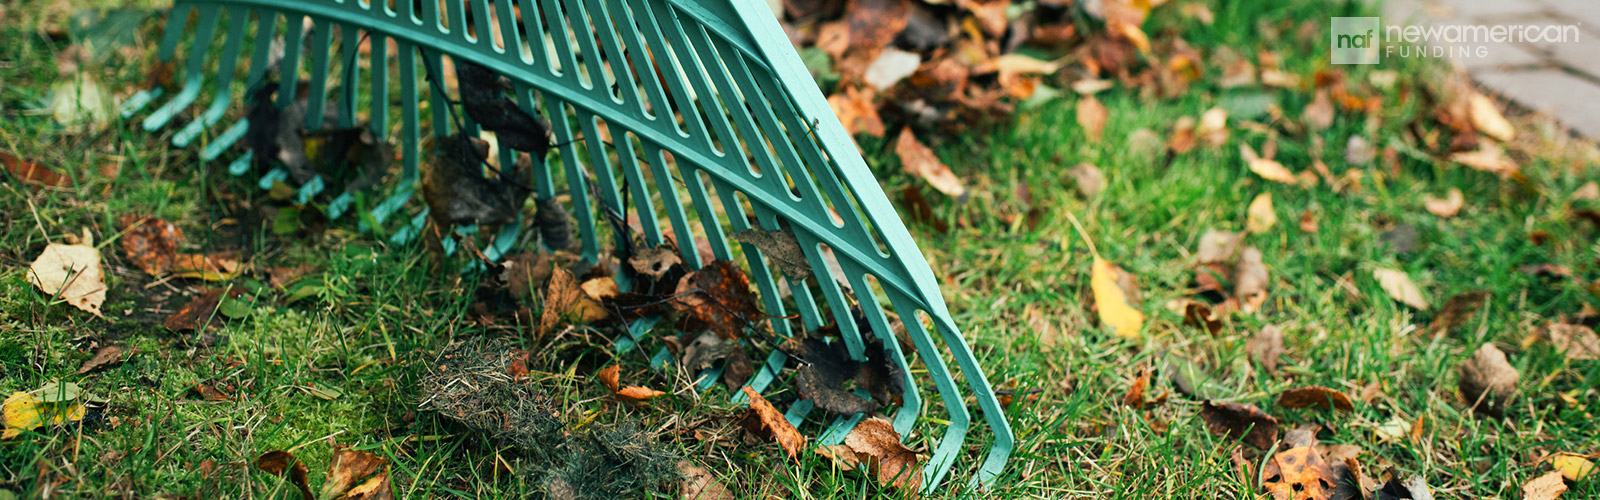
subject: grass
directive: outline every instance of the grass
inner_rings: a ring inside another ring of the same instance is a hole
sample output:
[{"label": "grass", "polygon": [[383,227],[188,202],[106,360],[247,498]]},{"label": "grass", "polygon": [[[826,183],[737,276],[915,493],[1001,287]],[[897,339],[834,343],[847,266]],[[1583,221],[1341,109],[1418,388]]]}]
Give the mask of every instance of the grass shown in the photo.
[{"label": "grass", "polygon": [[[1233,473],[1230,441],[1208,433],[1197,415],[1200,397],[1179,393],[1167,374],[1188,363],[1211,398],[1256,404],[1286,423],[1327,423],[1322,442],[1358,444],[1365,469],[1420,474],[1441,498],[1519,497],[1521,485],[1549,468],[1534,461],[1552,451],[1600,452],[1599,363],[1568,359],[1546,344],[1522,341],[1547,321],[1572,320],[1597,301],[1588,284],[1598,278],[1596,228],[1568,214],[1572,192],[1596,178],[1594,145],[1571,140],[1537,119],[1519,120],[1522,172],[1514,180],[1403,154],[1397,169],[1345,165],[1342,145],[1360,133],[1381,147],[1397,143],[1420,103],[1400,90],[1447,77],[1436,63],[1408,61],[1384,66],[1401,77],[1374,125],[1342,113],[1323,137],[1321,156],[1335,173],[1359,168],[1368,174],[1349,192],[1268,183],[1250,173],[1236,151],[1242,142],[1260,150],[1267,136],[1237,125],[1246,113],[1232,112],[1229,143],[1171,158],[1143,156],[1127,140],[1139,128],[1165,135],[1177,118],[1258,98],[1269,99],[1293,119],[1311,98],[1305,91],[1216,88],[1214,67],[1181,98],[1151,103],[1119,88],[1100,95],[1110,115],[1102,141],[1089,141],[1076,122],[1070,97],[1029,109],[998,131],[928,140],[973,192],[965,201],[929,196],[949,231],[909,224],[993,384],[1023,395],[1006,412],[1019,442],[994,498],[1201,498],[1265,494]],[[350,220],[280,236],[263,224],[276,208],[266,194],[131,124],[118,122],[97,135],[67,131],[33,109],[58,79],[53,56],[69,44],[40,32],[60,8],[0,0],[0,146],[74,178],[68,190],[40,190],[8,180],[0,194],[0,394],[32,389],[52,380],[71,380],[112,400],[78,426],[46,427],[0,443],[0,488],[24,495],[94,497],[290,498],[294,488],[245,464],[265,450],[290,449],[309,465],[315,490],[337,441],[390,458],[398,495],[407,498],[521,498],[544,491],[543,477],[516,472],[533,461],[528,455],[431,412],[417,410],[421,384],[439,352],[452,341],[505,336],[530,349],[540,345],[504,325],[487,329],[464,319],[478,284],[473,277],[436,276],[418,245],[392,246],[359,232]],[[742,442],[725,389],[696,394],[683,377],[653,375],[642,356],[619,356],[599,339],[543,347],[532,379],[557,402],[570,425],[591,429],[626,421],[661,434],[656,446],[706,465],[742,498],[878,498],[904,495],[811,454],[792,464],[775,447]],[[154,281],[129,264],[115,241],[117,218],[132,213],[160,216],[192,233],[197,248],[243,247],[254,272],[232,283],[255,297],[252,314],[216,329],[216,343],[166,331],[159,323],[204,284],[184,280]],[[1250,199],[1270,192],[1280,223],[1247,239],[1271,270],[1268,304],[1258,313],[1235,315],[1213,336],[1161,306],[1188,295],[1199,236],[1207,229],[1243,230]],[[1210,4],[1218,19],[1209,27],[1160,9],[1152,25],[1175,27],[1204,52],[1227,46],[1245,55],[1273,46],[1289,71],[1307,78],[1328,60],[1322,38],[1294,39],[1298,25],[1371,8],[1356,4],[1232,0]],[[89,226],[106,260],[110,292],[104,322],[39,294],[25,280],[26,267],[46,243]],[[1100,329],[1090,307],[1088,247],[1067,221],[1069,212],[1083,222],[1101,254],[1139,278],[1148,320],[1141,340],[1127,340]],[[1504,420],[1472,416],[1456,390],[1456,366],[1485,341],[1500,345],[1520,373],[1519,395]],[[623,364],[623,381],[668,390],[675,396],[640,407],[614,403],[589,374],[615,357]],[[1317,384],[1362,397],[1350,414],[1277,408],[1279,391]],[[1470,322],[1437,339],[1418,334],[1448,297],[1483,289],[1492,297]],[[1405,270],[1437,307],[1420,312],[1390,300],[1371,275],[1378,266]],[[1266,324],[1283,328],[1287,351],[1281,372],[1269,376],[1245,353],[1245,341]],[[887,193],[922,184],[902,172],[887,140],[864,138],[861,144]],[[283,291],[260,285],[269,269],[310,264],[316,293],[289,304]],[[1143,412],[1123,408],[1120,398],[1144,366],[1158,371],[1149,393],[1173,392],[1168,403]],[[109,89],[136,89],[147,54],[93,66]],[[1061,173],[1081,161],[1099,165],[1110,181],[1103,194],[1084,198]],[[1422,210],[1422,196],[1459,188],[1468,200],[1460,215],[1443,220]],[[74,373],[99,345],[134,347],[128,361],[86,376]],[[1310,140],[1279,136],[1277,160],[1299,171],[1311,162]],[[1421,439],[1386,439],[1375,431],[1395,419],[1425,422]],[[987,440],[981,429],[948,484],[962,484]],[[1381,235],[1403,225],[1417,232],[1417,248],[1400,254]],[[223,388],[237,400],[211,402],[187,394],[197,382]],[[1519,268],[1540,263],[1566,266],[1572,277],[1536,277]],[[1042,211],[1037,227],[992,216],[1030,209]],[[1573,485],[1566,498],[1594,497],[1600,488],[1593,478]],[[1317,230],[1306,234],[1295,226],[1305,210],[1317,214]],[[1352,81],[1368,78],[1372,69],[1346,69]],[[919,433],[910,443],[929,449],[934,439]],[[1549,233],[1543,246],[1529,240],[1533,230]],[[664,486],[641,496],[672,496]],[[971,494],[948,487],[935,496]],[[1247,449],[1253,467],[1263,453]]]}]

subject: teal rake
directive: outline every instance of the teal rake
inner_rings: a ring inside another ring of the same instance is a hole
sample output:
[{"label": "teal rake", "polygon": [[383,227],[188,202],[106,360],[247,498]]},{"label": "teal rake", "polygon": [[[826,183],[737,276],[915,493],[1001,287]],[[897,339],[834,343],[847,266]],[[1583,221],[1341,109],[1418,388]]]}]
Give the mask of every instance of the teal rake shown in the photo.
[{"label": "teal rake", "polygon": [[[229,110],[269,80],[310,83],[280,85],[275,106],[304,102],[308,131],[331,124],[347,128],[364,121],[374,136],[399,145],[400,166],[370,206],[360,190],[333,193],[321,176],[299,183],[294,201],[321,207],[330,218],[359,212],[363,228],[399,222],[389,239],[400,244],[417,236],[428,212],[415,198],[425,116],[433,136],[479,135],[479,124],[448,112],[446,60],[476,64],[511,81],[509,92],[523,112],[548,119],[552,145],[548,157],[532,156],[532,196],[541,204],[559,202],[576,221],[585,260],[598,261],[607,212],[634,220],[647,245],[675,243],[690,270],[707,264],[697,250],[704,241],[716,259],[740,262],[754,283],[774,334],[792,336],[794,313],[807,332],[835,324],[852,359],[866,360],[863,328],[876,335],[906,375],[899,409],[882,409],[902,436],[926,435],[934,450],[922,473],[925,492],[935,490],[964,453],[973,415],[963,394],[971,394],[993,439],[985,455],[971,460],[973,488],[991,486],[1007,461],[1015,439],[989,383],[943,302],[932,271],[765,3],[752,0],[514,0],[401,0],[375,4],[357,0],[177,0],[158,49],[160,61],[182,65],[175,95],[152,88],[129,98],[121,113],[128,119],[145,112],[142,126],[149,131],[182,124],[171,138],[177,148],[201,143],[200,159],[217,160],[249,131],[249,122]],[[792,230],[814,275],[800,281],[785,275],[753,244],[730,245],[729,235],[752,228]],[[823,419],[808,399],[790,405],[786,417],[800,427],[811,417],[825,427],[819,443],[837,445],[864,415]],[[785,384],[782,368],[796,361],[775,350],[747,385],[767,394]],[[484,255],[496,260],[517,245],[519,223],[511,223],[490,240]],[[641,319],[615,349],[630,352],[654,322]],[[227,169],[235,176],[257,171],[252,151],[232,159]],[[902,352],[885,305],[897,314],[915,352]],[[260,186],[269,189],[289,175],[281,165],[260,176]],[[939,398],[925,400],[916,378],[933,381]],[[500,165],[513,165],[516,152],[501,147]],[[202,111],[186,112],[205,92],[211,101]],[[918,418],[922,411],[942,411],[943,417]],[[659,364],[671,359],[663,350],[653,358]],[[703,388],[717,378],[701,374]],[[466,237],[475,226],[455,230]]]}]

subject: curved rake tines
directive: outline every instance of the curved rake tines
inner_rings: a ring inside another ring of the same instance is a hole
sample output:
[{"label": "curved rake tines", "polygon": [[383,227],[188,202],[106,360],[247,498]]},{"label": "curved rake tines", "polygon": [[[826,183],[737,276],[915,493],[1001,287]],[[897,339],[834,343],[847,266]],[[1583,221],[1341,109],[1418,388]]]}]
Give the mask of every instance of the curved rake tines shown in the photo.
[{"label": "curved rake tines", "polygon": [[[279,81],[294,81],[308,71],[307,118],[319,122],[329,94],[330,62],[355,58],[359,34],[371,38],[370,73],[364,86],[356,65],[342,66],[338,122],[346,127],[358,120],[356,91],[367,95],[366,117],[375,135],[388,137],[391,106],[398,107],[403,170],[396,193],[370,211],[379,222],[407,203],[417,178],[422,90],[427,74],[443,76],[442,56],[469,60],[513,81],[513,96],[525,112],[540,109],[551,122],[559,173],[541,158],[534,158],[534,197],[552,201],[558,180],[564,180],[588,260],[599,256],[598,211],[634,216],[646,242],[656,246],[672,239],[690,269],[706,264],[696,250],[703,237],[715,259],[742,260],[756,283],[766,313],[788,316],[773,270],[759,248],[742,242],[736,254],[728,235],[754,227],[792,230],[818,280],[784,278],[802,325],[808,332],[835,323],[851,356],[864,360],[865,342],[849,311],[856,305],[897,363],[907,366],[883,306],[894,308],[950,417],[924,473],[925,490],[937,488],[963,448],[972,417],[943,353],[955,362],[995,438],[973,481],[975,486],[991,484],[1011,452],[1013,435],[975,357],[949,316],[930,269],[768,10],[758,2],[710,3],[684,0],[498,0],[423,0],[374,5],[358,0],[179,0],[158,54],[164,62],[174,59],[191,9],[198,14],[182,89],[144,121],[146,129],[158,129],[195,101],[204,82],[207,50],[220,18],[228,21],[211,105],[173,137],[183,146],[220,121],[233,96],[229,89],[249,19],[257,19],[247,85],[259,85],[272,65],[272,43],[281,20],[284,29]],[[892,422],[903,437],[911,435],[924,400],[907,370],[906,395]],[[444,95],[428,89],[432,133],[443,137],[452,129]],[[214,159],[245,132],[242,119],[208,142],[201,158]],[[750,385],[765,390],[788,360],[774,352]],[[823,443],[837,443],[862,416],[836,420],[823,434]],[[161,97],[151,90],[131,99],[126,116]],[[790,407],[789,418],[798,424],[813,406],[803,400]],[[277,105],[295,102],[296,85],[283,85]],[[788,321],[774,318],[769,324],[780,336],[792,333]],[[347,191],[329,205],[330,216],[349,205]],[[302,201],[318,194],[319,181],[301,187]],[[399,96],[390,96],[389,72],[398,71]],[[233,163],[234,173],[248,172],[249,154]],[[386,48],[391,41],[398,49],[393,71]],[[332,55],[335,27],[340,33],[339,55]],[[515,241],[503,233],[497,251]],[[939,341],[925,328],[922,317],[935,328]]]}]

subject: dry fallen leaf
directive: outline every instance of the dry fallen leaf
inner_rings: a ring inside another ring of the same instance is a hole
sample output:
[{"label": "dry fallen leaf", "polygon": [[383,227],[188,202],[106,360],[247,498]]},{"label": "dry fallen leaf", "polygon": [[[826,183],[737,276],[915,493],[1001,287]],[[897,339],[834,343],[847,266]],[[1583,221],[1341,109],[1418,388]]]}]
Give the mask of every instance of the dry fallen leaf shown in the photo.
[{"label": "dry fallen leaf", "polygon": [[736,497],[719,481],[715,475],[703,467],[697,466],[687,460],[680,460],[675,466],[682,477],[680,498],[684,500],[732,500]]},{"label": "dry fallen leaf", "polygon": [[1268,294],[1266,288],[1269,282],[1269,273],[1262,261],[1262,253],[1253,246],[1244,249],[1241,253],[1234,273],[1234,296],[1240,301],[1240,310],[1246,313],[1254,313],[1266,302]]},{"label": "dry fallen leaf", "polygon": [[896,142],[895,150],[906,172],[925,180],[936,189],[950,196],[959,198],[966,193],[966,188],[960,179],[925,145],[914,136],[909,128],[904,128],[901,132]]},{"label": "dry fallen leaf", "polygon": [[91,358],[82,364],[76,373],[80,375],[88,373],[98,369],[102,367],[121,362],[124,354],[131,350],[113,344],[104,346],[96,350],[95,354]]},{"label": "dry fallen leaf", "polygon": [[890,422],[881,418],[871,418],[862,421],[845,437],[845,444],[859,456],[870,457],[872,460],[866,460],[869,474],[875,477],[880,486],[893,486],[906,491],[917,492],[923,480],[917,455],[900,442],[901,437],[894,429]]},{"label": "dry fallen leaf", "polygon": [[1196,255],[1197,262],[1203,264],[1213,264],[1226,262],[1232,258],[1243,238],[1243,233],[1239,233],[1212,229],[1208,229],[1201,237]]},{"label": "dry fallen leaf", "polygon": [[93,238],[85,227],[81,241],[77,244],[49,243],[30,267],[28,281],[50,296],[59,298],[80,309],[103,318],[100,308],[106,297],[107,288],[104,283],[99,251],[93,246]]},{"label": "dry fallen leaf", "polygon": [[1246,443],[1261,449],[1269,449],[1278,439],[1279,432],[1277,419],[1267,414],[1254,405],[1231,402],[1214,403],[1208,400],[1203,402],[1200,415],[1212,434],[1226,435],[1228,439],[1241,439]]},{"label": "dry fallen leaf", "polygon": [[1414,284],[1406,273],[1399,270],[1387,268],[1376,268],[1373,273],[1374,277],[1379,283],[1383,290],[1393,299],[1420,310],[1425,310],[1429,309],[1429,303],[1419,288]]},{"label": "dry fallen leaf", "polygon": [[609,314],[600,302],[586,293],[571,272],[558,266],[554,268],[549,280],[544,299],[543,310],[537,335],[541,337],[557,326],[569,321],[588,323],[605,319]]},{"label": "dry fallen leaf", "polygon": [[741,420],[743,427],[750,432],[769,441],[776,441],[785,451],[791,459],[798,459],[800,450],[805,446],[805,437],[769,402],[758,393],[748,386],[740,388],[749,400],[750,409]]},{"label": "dry fallen leaf", "polygon": [[4,151],[0,151],[0,166],[12,175],[23,182],[50,187],[65,187],[70,183],[70,179],[36,163],[20,159]]},{"label": "dry fallen leaf", "polygon": [[613,396],[625,401],[637,401],[655,398],[667,394],[661,391],[638,386],[621,386],[619,379],[620,365],[612,365],[599,371],[596,375],[596,379],[609,389]]},{"label": "dry fallen leaf", "polygon": [[1558,498],[1568,489],[1563,479],[1562,472],[1552,471],[1525,483],[1522,488],[1523,494],[1523,500],[1554,500]]},{"label": "dry fallen leaf", "polygon": [[1436,337],[1446,333],[1462,324],[1482,307],[1489,297],[1489,291],[1472,291],[1464,292],[1450,298],[1441,309],[1439,313],[1424,331],[1428,332],[1430,337]]},{"label": "dry fallen leaf", "polygon": [[1600,359],[1600,338],[1592,328],[1582,325],[1552,323],[1545,328],[1544,335],[1556,349],[1564,354],[1567,359],[1578,360],[1591,360]]},{"label": "dry fallen leaf", "polygon": [[1583,456],[1571,453],[1561,452],[1550,458],[1551,465],[1568,481],[1575,483],[1584,479],[1593,473],[1595,469],[1595,464]]},{"label": "dry fallen leaf", "polygon": [[1436,198],[1430,195],[1423,195],[1423,201],[1425,209],[1434,215],[1445,218],[1452,217],[1457,214],[1464,204],[1464,198],[1462,192],[1457,188],[1451,188],[1447,193],[1446,197],[1442,198]]},{"label": "dry fallen leaf", "polygon": [[699,270],[680,279],[676,287],[672,304],[685,314],[679,324],[685,330],[710,329],[725,339],[739,338],[750,323],[759,319],[759,309],[748,277],[740,267],[732,261],[716,260],[707,264]]},{"label": "dry fallen leaf", "polygon": [[218,310],[224,299],[224,294],[232,298],[238,298],[244,295],[243,289],[220,288],[205,291],[188,302],[166,318],[163,322],[163,326],[169,330],[176,332],[192,330],[199,330],[205,327],[220,324],[221,317]]},{"label": "dry fallen leaf", "polygon": [[1198,137],[1206,142],[1209,147],[1219,147],[1227,141],[1229,133],[1226,123],[1228,115],[1224,109],[1219,107],[1210,109],[1202,114],[1195,132]]},{"label": "dry fallen leaf", "polygon": [[1284,352],[1283,336],[1282,332],[1278,327],[1271,325],[1265,325],[1246,342],[1246,351],[1270,373],[1275,373]]},{"label": "dry fallen leaf", "polygon": [[1349,397],[1341,392],[1321,386],[1308,386],[1285,391],[1281,393],[1277,404],[1281,407],[1294,409],[1316,406],[1324,410],[1337,409],[1343,411],[1353,411],[1354,407]]},{"label": "dry fallen leaf", "polygon": [[1094,197],[1104,190],[1107,184],[1105,176],[1096,166],[1086,163],[1080,163],[1066,172],[1068,178],[1072,179],[1078,191],[1086,197]]},{"label": "dry fallen leaf", "polygon": [[1319,227],[1317,215],[1316,211],[1312,209],[1305,209],[1300,216],[1298,226],[1301,231],[1307,233],[1316,233]]},{"label": "dry fallen leaf", "polygon": [[371,453],[346,448],[335,451],[324,485],[318,498],[336,500],[392,500],[393,496],[387,460]]},{"label": "dry fallen leaf", "polygon": [[1270,459],[1263,469],[1262,484],[1275,500],[1327,500],[1332,499],[1341,479],[1323,459],[1315,447],[1305,446],[1280,451]]},{"label": "dry fallen leaf", "polygon": [[1482,144],[1479,149],[1475,151],[1454,153],[1450,156],[1450,160],[1478,170],[1506,176],[1518,170],[1518,165],[1509,158],[1500,147],[1493,144]]},{"label": "dry fallen leaf", "polygon": [[876,137],[882,137],[886,132],[885,126],[878,112],[874,97],[874,93],[870,90],[860,90],[853,86],[846,86],[843,92],[836,92],[829,96],[827,100],[830,106],[848,132],[852,135],[863,133]]},{"label": "dry fallen leaf", "polygon": [[1500,113],[1492,100],[1481,94],[1474,93],[1469,99],[1469,115],[1474,128],[1485,135],[1503,142],[1510,142],[1515,137],[1515,130],[1511,123]]},{"label": "dry fallen leaf", "polygon": [[1299,181],[1294,174],[1281,164],[1273,160],[1260,157],[1248,144],[1240,144],[1240,153],[1246,162],[1251,171],[1265,179],[1286,184],[1294,184]]},{"label": "dry fallen leaf", "polygon": [[1084,129],[1085,133],[1091,142],[1098,142],[1102,135],[1108,116],[1108,109],[1092,95],[1086,95],[1079,98],[1076,105],[1076,115],[1077,123]]},{"label": "dry fallen leaf", "polygon": [[296,459],[290,452],[279,450],[265,452],[251,463],[263,471],[290,481],[300,492],[304,500],[311,500],[315,498],[310,490],[308,478],[308,470],[305,464]]},{"label": "dry fallen leaf", "polygon": [[1278,221],[1273,205],[1271,193],[1261,193],[1254,198],[1247,208],[1246,230],[1250,233],[1263,233],[1271,229]]},{"label": "dry fallen leaf", "polygon": [[1302,114],[1302,118],[1306,127],[1312,131],[1321,131],[1330,127],[1334,118],[1334,108],[1327,89],[1320,89],[1315,92],[1313,102],[1307,105]]},{"label": "dry fallen leaf", "polygon": [[1173,132],[1168,138],[1166,144],[1168,149],[1174,154],[1182,154],[1187,152],[1193,148],[1196,143],[1196,121],[1193,117],[1187,116],[1179,118],[1175,124]]},{"label": "dry fallen leaf", "polygon": [[1492,416],[1500,416],[1511,395],[1515,392],[1519,374],[1509,363],[1504,353],[1492,344],[1486,342],[1468,359],[1459,366],[1458,370],[1460,375],[1459,388],[1466,403],[1474,410],[1481,410]]},{"label": "dry fallen leaf", "polygon": [[1091,286],[1099,318],[1102,324],[1108,327],[1123,338],[1138,339],[1145,318],[1144,314],[1129,303],[1129,293],[1119,285],[1120,277],[1125,272],[1110,262],[1096,256],[1092,265]]},{"label": "dry fallen leaf", "polygon": [[1136,409],[1143,409],[1145,402],[1144,395],[1148,386],[1151,373],[1149,369],[1144,369],[1139,376],[1130,386],[1122,401],[1123,406],[1125,406]]}]

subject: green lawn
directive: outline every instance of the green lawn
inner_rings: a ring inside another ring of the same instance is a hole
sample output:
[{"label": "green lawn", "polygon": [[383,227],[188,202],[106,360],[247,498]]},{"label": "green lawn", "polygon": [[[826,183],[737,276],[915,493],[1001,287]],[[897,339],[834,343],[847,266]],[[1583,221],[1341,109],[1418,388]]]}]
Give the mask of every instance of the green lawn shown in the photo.
[{"label": "green lawn", "polygon": [[[908,185],[923,191],[945,231],[899,207],[992,383],[1016,396],[1006,415],[1019,440],[993,498],[1255,498],[1268,493],[1239,474],[1231,456],[1240,443],[1208,432],[1198,413],[1205,399],[1251,403],[1280,419],[1284,432],[1300,424],[1324,424],[1321,443],[1359,445],[1361,466],[1376,479],[1384,469],[1423,477],[1437,498],[1521,498],[1521,485],[1551,469],[1539,460],[1554,452],[1600,453],[1600,361],[1570,359],[1547,342],[1524,342],[1550,321],[1594,325],[1600,229],[1572,211],[1597,206],[1572,195],[1596,176],[1600,151],[1533,117],[1514,117],[1519,136],[1511,148],[1522,169],[1510,179],[1431,158],[1406,138],[1413,116],[1431,116],[1418,89],[1450,77],[1440,63],[1411,61],[1374,68],[1342,66],[1347,83],[1373,89],[1385,104],[1371,119],[1340,111],[1316,152],[1310,137],[1277,133],[1266,102],[1297,122],[1311,92],[1252,86],[1222,90],[1215,64],[1179,98],[1153,101],[1119,86],[1097,95],[1110,112],[1102,140],[1090,141],[1078,124],[1071,95],[1025,109],[1008,123],[955,136],[921,135],[971,191],[964,201],[946,197],[901,170],[891,138],[858,138],[885,190],[896,201]],[[336,442],[387,457],[398,498],[518,498],[547,493],[553,477],[586,478],[619,465],[583,454],[580,441],[486,434],[420,406],[442,350],[453,343],[533,350],[528,384],[569,433],[655,457],[685,457],[712,471],[740,498],[897,498],[907,495],[810,452],[791,462],[777,446],[746,440],[736,418],[744,411],[720,385],[697,395],[686,377],[657,374],[638,350],[619,355],[600,329],[542,344],[510,317],[488,327],[469,318],[479,277],[436,272],[421,245],[392,245],[359,230],[353,218],[274,229],[273,219],[287,204],[170,144],[170,130],[147,134],[131,120],[89,134],[59,126],[43,108],[59,78],[56,55],[73,42],[42,29],[72,9],[19,0],[0,0],[0,148],[70,176],[67,189],[41,189],[5,176],[0,187],[0,395],[67,380],[108,399],[76,425],[46,426],[0,442],[0,497],[296,498],[295,487],[248,464],[264,451],[289,449],[309,466],[312,490],[320,488]],[[204,287],[223,284],[149,277],[120,249],[118,220],[127,213],[161,217],[188,232],[192,250],[239,249],[250,271],[229,282],[252,299],[245,313],[205,335],[169,332],[161,322]],[[1183,29],[1189,42],[1208,56],[1225,47],[1248,56],[1271,46],[1289,72],[1307,81],[1327,64],[1325,34],[1296,38],[1302,23],[1320,31],[1329,16],[1359,13],[1371,7],[1331,2],[1208,1],[1217,21],[1208,27],[1163,6],[1145,28]],[[1242,242],[1259,250],[1271,276],[1260,311],[1232,314],[1214,334],[1164,306],[1194,295],[1195,253],[1206,230],[1244,231],[1250,200],[1270,192],[1278,224]],[[42,294],[27,281],[27,267],[44,247],[85,226],[103,254],[109,294],[101,320]],[[1098,252],[1138,279],[1146,321],[1138,340],[1118,336],[1098,324],[1090,282],[1091,253],[1070,219],[1080,220]],[[1457,388],[1458,366],[1487,341],[1499,346],[1522,376],[1503,419],[1471,414]],[[1352,169],[1364,174],[1342,190],[1271,183],[1252,173],[1237,151],[1242,143],[1258,151],[1275,140],[1278,161],[1298,173],[1319,156],[1337,178]],[[1139,129],[1165,140],[1178,120],[1218,106],[1230,111],[1228,142],[1173,155],[1139,148]],[[134,53],[83,63],[104,87],[125,95],[140,86],[159,31],[153,18],[142,27]],[[1334,388],[1356,400],[1352,412],[1280,408],[1278,393],[1308,384]],[[672,393],[643,405],[619,404],[592,374],[615,359],[624,381]],[[1480,289],[1490,296],[1468,321],[1434,338],[1427,329],[1451,296]],[[1379,267],[1406,271],[1433,307],[1419,311],[1389,298],[1372,274]],[[1284,332],[1283,364],[1271,374],[1246,352],[1247,340],[1269,324]],[[1397,164],[1347,165],[1345,146],[1354,134],[1398,151]],[[938,497],[959,497],[989,437],[980,427]],[[1103,192],[1085,197],[1064,172],[1080,163],[1096,164],[1108,180]],[[1122,406],[1123,396],[1145,368],[1153,370],[1147,398],[1169,393],[1164,402],[1139,411]],[[1444,219],[1423,209],[1423,198],[1459,188],[1467,201],[1458,215]],[[125,361],[84,375],[78,367],[106,344],[131,349]],[[674,497],[676,489],[639,463],[628,465],[649,483],[630,497]],[[275,268],[310,267],[295,296],[268,284]],[[527,393],[485,392],[479,405],[528,405]],[[1572,483],[1564,499],[1600,496],[1600,480]],[[1244,445],[1241,453],[1254,475],[1269,452]],[[197,383],[219,388],[232,398],[213,402],[190,391]],[[921,431],[907,441],[923,453],[937,442]],[[1562,266],[1566,275],[1524,271],[1545,264]],[[800,430],[815,437],[823,426],[814,419]],[[1307,211],[1316,219],[1311,232],[1299,227]],[[931,414],[917,429],[943,427]]]}]

